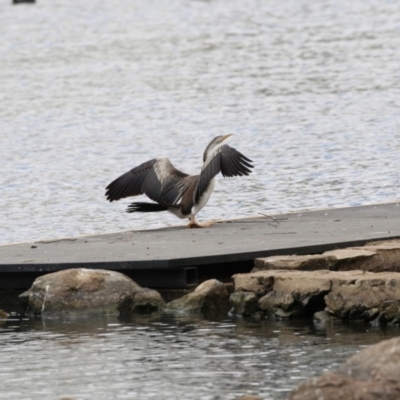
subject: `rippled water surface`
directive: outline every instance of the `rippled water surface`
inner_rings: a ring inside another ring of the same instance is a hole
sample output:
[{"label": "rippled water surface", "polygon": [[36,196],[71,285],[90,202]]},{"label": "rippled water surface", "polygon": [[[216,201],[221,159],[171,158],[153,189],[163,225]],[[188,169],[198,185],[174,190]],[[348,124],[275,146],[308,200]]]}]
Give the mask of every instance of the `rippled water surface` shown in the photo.
[{"label": "rippled water surface", "polygon": [[69,396],[74,399],[147,399],[228,400],[244,394],[256,394],[267,400],[286,399],[290,391],[306,378],[320,374],[328,369],[333,369],[364,346],[398,334],[398,329],[384,331],[361,324],[352,326],[329,326],[320,330],[309,323],[281,322],[264,321],[256,322],[231,319],[216,322],[198,318],[176,318],[164,317],[136,317],[130,321],[108,320],[64,322],[18,321],[0,322],[0,399],[11,400],[53,400]]},{"label": "rippled water surface", "polygon": [[192,0],[162,1],[38,0],[36,4],[12,6],[10,1],[2,0],[0,6],[0,168],[0,243],[5,243],[128,229],[140,229],[182,223],[171,215],[127,215],[124,211],[129,200],[108,204],[104,198],[104,187],[123,172],[151,158],[167,154],[178,168],[196,174],[201,166],[201,155],[208,141],[218,134],[235,133],[229,143],[254,160],[256,168],[250,178],[220,179],[210,203],[199,215],[200,220],[214,219],[298,210],[374,203],[399,199],[400,143],[399,121],[400,53],[400,15],[397,1],[259,1]]}]

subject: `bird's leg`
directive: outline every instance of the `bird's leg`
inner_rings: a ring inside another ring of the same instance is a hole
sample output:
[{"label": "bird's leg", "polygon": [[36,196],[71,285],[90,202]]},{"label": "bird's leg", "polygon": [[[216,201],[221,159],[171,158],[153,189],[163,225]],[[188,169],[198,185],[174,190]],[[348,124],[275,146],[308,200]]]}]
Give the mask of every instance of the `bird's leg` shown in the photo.
[{"label": "bird's leg", "polygon": [[188,225],[186,226],[189,228],[201,228],[204,226],[202,226],[196,222],[195,217],[195,215],[193,214],[191,214],[190,219],[190,221]]}]

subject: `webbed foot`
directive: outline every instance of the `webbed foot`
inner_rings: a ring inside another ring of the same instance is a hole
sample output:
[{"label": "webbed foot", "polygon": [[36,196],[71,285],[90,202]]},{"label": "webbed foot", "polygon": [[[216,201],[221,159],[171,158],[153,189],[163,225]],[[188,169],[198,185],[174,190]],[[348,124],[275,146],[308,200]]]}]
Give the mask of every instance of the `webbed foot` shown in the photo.
[{"label": "webbed foot", "polygon": [[193,228],[201,228],[205,227],[195,222],[189,222],[189,225],[188,223],[187,227],[192,229]]}]

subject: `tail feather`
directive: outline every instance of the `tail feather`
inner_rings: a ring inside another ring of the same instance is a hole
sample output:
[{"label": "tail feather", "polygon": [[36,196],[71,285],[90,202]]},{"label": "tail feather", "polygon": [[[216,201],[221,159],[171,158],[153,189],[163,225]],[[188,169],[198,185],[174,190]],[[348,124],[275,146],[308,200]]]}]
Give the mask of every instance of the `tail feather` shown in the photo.
[{"label": "tail feather", "polygon": [[127,213],[140,212],[156,212],[167,211],[169,206],[161,204],[153,203],[140,202],[136,202],[129,205],[126,211]]}]

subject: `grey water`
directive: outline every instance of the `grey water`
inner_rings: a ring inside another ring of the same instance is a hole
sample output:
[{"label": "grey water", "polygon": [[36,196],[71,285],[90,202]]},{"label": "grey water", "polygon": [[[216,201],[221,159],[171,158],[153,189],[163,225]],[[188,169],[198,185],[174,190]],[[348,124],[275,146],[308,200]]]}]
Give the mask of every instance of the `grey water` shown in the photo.
[{"label": "grey water", "polygon": [[246,1],[147,0],[103,1],[38,0],[36,4],[12,6],[10,0],[1,0],[0,5],[0,244],[132,229],[143,229],[185,223],[170,214],[130,215],[124,213],[130,199],[110,204],[104,199],[104,188],[111,181],[134,166],[155,157],[167,155],[177,167],[189,173],[199,173],[203,150],[211,138],[219,134],[234,133],[229,143],[254,161],[255,172],[246,178],[219,179],[209,203],[198,217],[200,221],[310,209],[368,204],[398,200],[400,179],[400,95],[400,15],[397,2],[390,0],[320,1],[290,0],[282,2],[252,0]]},{"label": "grey water", "polygon": [[[105,1],[37,0],[36,4],[12,6],[10,0],[0,0],[0,244],[132,229],[145,229],[183,223],[170,215],[128,215],[124,211],[130,199],[110,204],[105,201],[104,188],[111,180],[140,163],[159,156],[168,156],[177,167],[189,173],[199,173],[204,146],[216,135],[234,133],[229,143],[254,161],[255,172],[247,178],[219,179],[209,203],[197,218],[201,221],[302,210],[359,205],[399,200],[400,174],[400,12],[396,0],[247,1],[145,0]],[[266,399],[283,399],[303,379],[332,369],[362,347],[399,333],[396,328],[385,330],[362,325],[318,329],[309,323],[171,318],[164,317],[136,318],[130,321],[42,322],[13,319],[0,323],[0,399],[53,399],[68,395],[75,399],[231,399],[243,393],[259,394]]]},{"label": "grey water", "polygon": [[0,325],[0,399],[10,400],[99,399],[145,399],[230,400],[245,394],[259,395],[266,400],[285,400],[291,390],[305,379],[335,368],[353,354],[371,343],[398,335],[398,328],[379,329],[360,324],[318,327],[309,322],[281,321],[268,321],[258,322],[231,318],[215,321],[192,317],[161,316],[143,317],[136,316],[130,320],[104,319],[85,321],[48,322],[15,320]]}]

